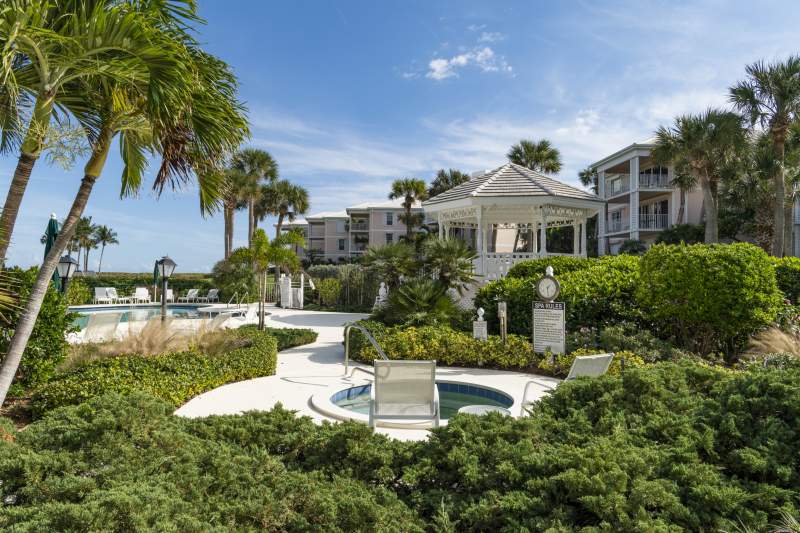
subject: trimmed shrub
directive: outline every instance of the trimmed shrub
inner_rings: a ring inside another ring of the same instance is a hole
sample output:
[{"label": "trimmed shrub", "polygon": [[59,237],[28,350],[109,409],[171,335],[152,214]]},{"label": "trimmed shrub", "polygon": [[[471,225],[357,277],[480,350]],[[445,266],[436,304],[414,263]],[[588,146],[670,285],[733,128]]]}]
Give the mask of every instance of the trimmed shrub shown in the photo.
[{"label": "trimmed shrub", "polygon": [[249,328],[241,328],[237,330],[231,330],[231,334],[245,337],[250,345],[216,356],[189,351],[151,356],[127,355],[94,361],[83,365],[55,377],[35,392],[32,398],[32,409],[35,416],[61,406],[78,404],[90,398],[110,392],[127,394],[136,391],[144,391],[164,400],[177,407],[196,395],[227,383],[275,374],[278,342],[272,334]]},{"label": "trimmed shrub", "polygon": [[[66,334],[77,330],[73,323],[77,315],[68,311],[65,298],[50,284],[46,293],[35,324],[24,352],[10,392],[11,397],[24,394],[25,389],[37,386],[45,382],[53,376],[58,365],[65,360],[69,351],[69,345],[66,340]],[[24,271],[16,268],[9,271],[10,275],[20,281],[17,288],[22,303],[28,298],[38,273],[38,268],[32,268]],[[9,325],[3,324],[0,328],[0,352],[5,354],[14,332],[21,308],[17,308],[7,315]]]},{"label": "trimmed shrub", "polygon": [[751,334],[774,321],[783,302],[776,283],[774,267],[763,250],[750,244],[739,243],[730,245],[655,245],[643,256],[641,266],[641,281],[636,292],[637,303],[662,336],[675,339],[682,347],[704,355],[719,349],[729,355],[741,348]]},{"label": "trimmed shrub", "polygon": [[[277,350],[282,351],[291,348],[308,344],[315,342],[318,336],[317,332],[311,329],[299,328],[265,328],[267,333],[276,338],[277,342]],[[257,331],[257,326],[253,325],[247,325],[240,328],[240,330],[251,331]]]},{"label": "trimmed shrub", "polygon": [[[568,375],[569,371],[577,357],[604,353],[608,353],[608,351],[596,349],[579,349],[567,354],[550,355],[542,358],[538,364],[538,368],[540,372],[555,376],[564,376]],[[642,358],[630,351],[617,351],[608,370],[608,374],[613,375],[619,374],[623,368],[640,367],[644,366],[645,362]]]},{"label": "trimmed shrub", "polygon": [[705,238],[705,224],[677,224],[660,232],[656,240],[656,244],[692,244],[703,243]]},{"label": "trimmed shrub", "polygon": [[777,284],[787,299],[796,304],[800,298],[800,258],[794,257],[784,257],[782,258],[770,257],[770,261],[774,264]]},{"label": "trimmed shrub", "polygon": [[553,266],[555,277],[559,277],[567,273],[587,269],[596,263],[596,259],[565,256],[554,256],[550,257],[523,261],[515,264],[508,272],[507,277],[518,278],[534,278],[538,279],[545,275],[546,266]]},{"label": "trimmed shrub", "polygon": [[91,304],[93,297],[93,292],[84,281],[82,278],[75,278],[70,280],[67,286],[66,299],[66,304],[71,306]]},{"label": "trimmed shrub", "polygon": [[[567,327],[574,330],[583,326],[599,326],[625,320],[637,320],[641,315],[632,302],[639,275],[639,257],[623,256],[605,256],[592,262],[589,268],[574,271],[558,277],[562,290],[559,300],[566,302],[566,317]],[[491,283],[480,289],[475,301],[475,307],[484,307],[486,318],[493,332],[498,332],[497,300],[506,300],[508,307],[508,332],[528,336],[532,330],[532,302],[537,299],[535,288],[537,277],[526,278],[505,278]]]},{"label": "trimmed shrub", "polygon": [[253,262],[248,248],[238,248],[232,252],[229,258],[218,261],[213,267],[211,275],[215,286],[220,289],[222,298],[228,299],[237,294],[242,300],[245,294],[250,296],[247,301],[257,300],[259,293],[257,280],[253,267]]},{"label": "trimmed shrub", "polygon": [[619,254],[634,255],[641,255],[647,251],[647,247],[643,241],[634,239],[629,239],[624,241],[621,245],[619,249]]},{"label": "trimmed shrub", "polygon": [[318,280],[317,287],[322,305],[333,307],[338,300],[341,292],[342,286],[341,282],[335,278],[326,278]]}]

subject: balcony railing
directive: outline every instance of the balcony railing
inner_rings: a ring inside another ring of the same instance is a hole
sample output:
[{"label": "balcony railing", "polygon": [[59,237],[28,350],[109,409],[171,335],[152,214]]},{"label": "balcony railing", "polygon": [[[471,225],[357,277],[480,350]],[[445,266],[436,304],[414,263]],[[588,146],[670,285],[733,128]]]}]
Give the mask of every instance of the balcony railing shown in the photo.
[{"label": "balcony railing", "polygon": [[614,174],[606,177],[605,197],[607,198],[628,192],[630,189],[630,174]]},{"label": "balcony railing", "polygon": [[639,187],[642,189],[666,189],[671,188],[671,183],[668,174],[639,174]]},{"label": "balcony railing", "polygon": [[625,216],[619,219],[613,219],[608,221],[606,233],[612,233],[625,231],[629,231],[630,227],[629,216]]},{"label": "balcony railing", "polygon": [[639,214],[639,230],[659,230],[666,229],[669,225],[669,214]]},{"label": "balcony railing", "polygon": [[354,223],[350,223],[350,230],[353,231],[365,231],[369,230],[369,224],[366,222],[352,222]]}]

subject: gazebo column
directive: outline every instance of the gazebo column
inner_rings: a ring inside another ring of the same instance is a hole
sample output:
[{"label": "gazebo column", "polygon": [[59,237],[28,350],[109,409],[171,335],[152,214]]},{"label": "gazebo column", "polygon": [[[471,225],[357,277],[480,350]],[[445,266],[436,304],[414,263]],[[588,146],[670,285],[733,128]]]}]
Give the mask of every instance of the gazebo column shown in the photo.
[{"label": "gazebo column", "polygon": [[583,218],[581,222],[581,246],[580,248],[582,257],[588,257],[587,244],[587,219]]},{"label": "gazebo column", "polygon": [[438,226],[438,234],[439,240],[443,240],[443,235],[444,229],[443,222],[441,214],[439,214],[437,218]]},{"label": "gazebo column", "polygon": [[541,227],[540,233],[541,245],[541,256],[546,258],[547,254],[547,244],[546,240],[547,222],[547,217],[542,210]]},{"label": "gazebo column", "polygon": [[573,229],[573,248],[572,255],[576,256],[580,255],[581,251],[580,246],[580,234],[581,226],[579,220],[574,220],[572,225]]},{"label": "gazebo column", "polygon": [[482,207],[479,207],[476,214],[476,220],[477,224],[476,233],[476,249],[478,256],[478,267],[480,275],[485,275],[485,249],[486,251],[484,236],[485,232],[483,227],[482,214]]}]

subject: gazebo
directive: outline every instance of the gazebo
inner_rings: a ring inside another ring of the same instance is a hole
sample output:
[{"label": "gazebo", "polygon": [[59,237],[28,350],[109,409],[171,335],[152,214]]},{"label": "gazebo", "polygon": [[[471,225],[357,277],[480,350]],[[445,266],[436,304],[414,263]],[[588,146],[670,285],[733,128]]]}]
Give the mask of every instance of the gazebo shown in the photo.
[{"label": "gazebo", "polygon": [[[429,199],[423,205],[427,221],[438,223],[440,239],[458,238],[467,241],[477,252],[475,272],[488,279],[496,279],[505,275],[510,267],[520,261],[557,255],[586,256],[586,220],[600,211],[604,202],[598,196],[513,163],[508,163]],[[567,226],[573,227],[571,252],[549,253],[546,229]]]}]

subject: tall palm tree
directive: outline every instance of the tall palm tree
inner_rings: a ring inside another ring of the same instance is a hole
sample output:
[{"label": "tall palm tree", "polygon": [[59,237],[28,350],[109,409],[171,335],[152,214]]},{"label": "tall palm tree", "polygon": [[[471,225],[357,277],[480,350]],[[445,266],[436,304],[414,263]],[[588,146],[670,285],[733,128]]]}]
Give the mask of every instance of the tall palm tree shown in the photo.
[{"label": "tall palm tree", "polygon": [[281,233],[283,224],[285,220],[292,222],[296,219],[296,216],[306,214],[310,207],[310,203],[308,191],[303,187],[299,185],[293,184],[287,180],[279,180],[273,186],[269,186],[265,192],[265,196],[271,205],[270,214],[277,215],[276,230],[276,239]]},{"label": "tall palm tree", "polygon": [[249,181],[244,173],[234,167],[228,167],[223,174],[222,197],[223,216],[224,222],[224,258],[228,260],[233,250],[234,218],[235,211],[244,207],[245,203],[244,192],[248,189]]},{"label": "tall palm tree", "polygon": [[267,278],[268,271],[271,266],[275,266],[276,272],[282,269],[292,271],[299,269],[301,265],[298,257],[292,247],[305,247],[305,241],[300,233],[295,231],[290,231],[283,234],[270,241],[263,229],[257,229],[254,233],[252,246],[248,248],[248,253],[257,273],[259,288],[259,316],[258,327],[263,330],[265,328],[264,313],[266,302]]},{"label": "tall palm tree", "polygon": [[234,157],[232,166],[243,174],[247,178],[240,189],[247,206],[248,214],[248,246],[252,245],[253,233],[256,228],[255,206],[262,191],[262,185],[276,182],[278,175],[278,165],[267,151],[254,148],[245,148],[238,152]]},{"label": "tall palm tree", "polygon": [[476,283],[474,271],[473,260],[477,257],[477,253],[462,240],[458,239],[430,239],[425,244],[424,250],[425,256],[425,263],[437,274],[438,282],[447,289],[454,288],[461,294],[468,286]]},{"label": "tall palm tree", "polygon": [[676,223],[678,224],[682,224],[686,223],[686,200],[688,195],[697,185],[697,181],[696,176],[688,172],[677,172],[673,174],[672,182],[673,186],[677,187],[679,191],[680,197],[679,211],[678,211]]},{"label": "tall palm tree", "polygon": [[413,178],[404,178],[393,181],[391,191],[388,196],[391,200],[403,198],[402,206],[404,209],[404,214],[400,215],[400,219],[406,226],[406,240],[413,243],[414,227],[421,225],[422,217],[412,214],[412,209],[415,203],[427,200],[428,196],[424,180]]},{"label": "tall palm tree", "polygon": [[[51,122],[57,109],[78,97],[76,80],[103,77],[107,79],[132,80],[133,70],[127,67],[137,51],[127,32],[117,32],[130,16],[130,8],[122,5],[109,5],[105,2],[58,2],[7,0],[0,8],[0,79],[9,95],[11,106],[4,106],[0,121],[3,125],[3,139],[0,150],[7,151],[19,148],[18,160],[0,216],[0,230],[7,238],[0,240],[0,258],[5,258],[21,202],[34,166],[46,146],[47,139],[51,132]],[[30,117],[26,125],[19,120],[18,107],[12,103],[14,98],[30,112],[22,114]]]},{"label": "tall palm tree", "polygon": [[585,187],[589,188],[594,194],[598,194],[598,175],[596,169],[591,167],[587,167],[579,172],[578,177],[581,184]]},{"label": "tall palm tree", "polygon": [[[91,154],[84,169],[84,175],[61,231],[38,273],[32,290],[18,321],[0,370],[0,405],[4,401],[37,318],[49,281],[87,203],[94,185],[101,174],[114,141],[117,137],[124,165],[121,178],[123,195],[139,192],[146,168],[148,153],[160,154],[162,160],[154,181],[154,189],[158,195],[167,187],[177,187],[197,177],[201,213],[213,211],[219,203],[220,191],[219,172],[213,172],[240,144],[248,133],[242,105],[236,100],[236,80],[225,63],[201,50],[186,35],[161,19],[131,11],[128,16],[108,28],[138,51],[134,59],[125,58],[130,78],[79,80],[81,98],[72,103],[70,109],[90,130]],[[168,12],[184,13],[174,9],[174,2],[136,3],[136,5],[155,5]],[[194,16],[194,3],[186,6],[187,14]]]},{"label": "tall palm tree", "polygon": [[78,221],[75,231],[75,238],[79,248],[84,251],[83,260],[83,271],[87,273],[89,264],[88,260],[90,250],[96,248],[97,244],[94,239],[96,228],[97,230],[97,225],[93,224],[91,215],[87,217],[81,217]]},{"label": "tall palm tree", "polygon": [[95,242],[101,246],[101,253],[98,265],[98,273],[100,273],[102,269],[102,265],[104,250],[107,245],[119,244],[117,232],[105,225],[100,225],[95,228],[94,238]]},{"label": "tall palm tree", "polygon": [[778,163],[771,178],[775,198],[774,211],[774,221],[775,229],[773,237],[772,254],[779,257],[784,255],[784,231],[786,211],[791,209],[791,204],[787,202],[784,166],[785,160],[785,144],[790,125],[800,117],[800,56],[791,56],[786,61],[770,64],[760,61],[746,67],[747,79],[738,83],[730,89],[730,99],[734,106],[748,118],[751,125],[758,124],[771,134],[774,153]]},{"label": "tall palm tree", "polygon": [[469,174],[452,168],[447,170],[441,169],[438,171],[434,179],[428,189],[428,197],[433,197],[470,180]]},{"label": "tall palm tree", "polygon": [[706,218],[705,243],[718,243],[718,196],[720,182],[746,151],[747,140],[740,116],[731,112],[714,109],[709,109],[703,113],[698,115],[685,115],[676,118],[674,125],[668,128],[661,126],[656,132],[656,142],[652,154],[655,160],[661,162],[670,162],[675,166],[676,175],[689,174],[702,187]]},{"label": "tall palm tree", "polygon": [[520,165],[534,171],[552,174],[557,173],[561,170],[562,164],[560,152],[557,148],[553,147],[549,140],[545,139],[538,141],[526,139],[521,139],[519,143],[512,146],[507,154],[508,160],[512,163]]}]

